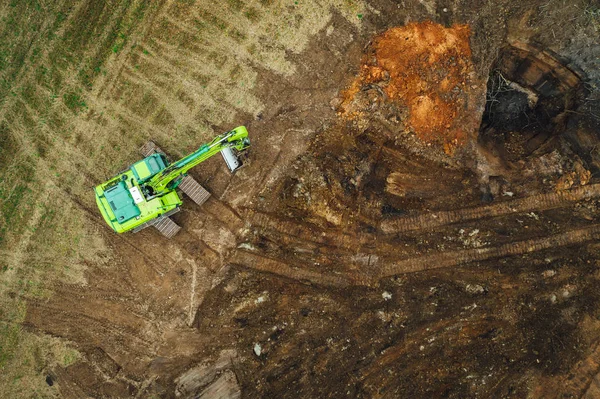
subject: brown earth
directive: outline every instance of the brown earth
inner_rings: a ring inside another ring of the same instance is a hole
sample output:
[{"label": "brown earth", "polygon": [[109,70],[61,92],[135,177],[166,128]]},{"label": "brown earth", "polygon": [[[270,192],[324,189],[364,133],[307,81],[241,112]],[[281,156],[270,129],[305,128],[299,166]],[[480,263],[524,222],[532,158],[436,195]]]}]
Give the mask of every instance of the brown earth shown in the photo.
[{"label": "brown earth", "polygon": [[340,106],[340,114],[345,117],[355,119],[370,110],[356,110],[356,95],[367,88],[378,87],[385,100],[407,108],[406,125],[424,142],[442,145],[446,153],[453,153],[456,147],[464,145],[468,138],[475,139],[479,125],[475,117],[481,98],[482,82],[477,80],[471,59],[471,51],[469,42],[470,28],[466,25],[456,25],[450,28],[445,28],[441,25],[427,21],[390,29],[374,39],[363,58],[360,74],[347,90],[342,95],[343,100]]},{"label": "brown earth", "polygon": [[[25,51],[22,69],[3,69],[1,124],[2,283],[1,287],[0,397],[136,398],[378,398],[597,397],[600,319],[599,170],[597,99],[595,8],[584,2],[568,6],[558,2],[421,1],[315,2],[230,1],[220,9],[199,1],[64,2],[57,2],[39,25],[20,36],[2,31],[12,51]],[[247,126],[253,143],[244,168],[232,176],[216,156],[191,172],[213,195],[201,208],[189,201],[173,219],[184,228],[169,242],[149,228],[135,235],[113,235],[96,211],[91,188],[138,158],[135,149],[151,138],[172,156],[183,155],[216,134],[243,123]],[[36,2],[18,3],[1,8],[12,31],[35,20]],[[554,27],[564,20],[576,21],[560,31]],[[24,198],[16,207],[13,192]],[[431,104],[433,115],[420,113]],[[431,54],[430,42],[441,52]]]}]

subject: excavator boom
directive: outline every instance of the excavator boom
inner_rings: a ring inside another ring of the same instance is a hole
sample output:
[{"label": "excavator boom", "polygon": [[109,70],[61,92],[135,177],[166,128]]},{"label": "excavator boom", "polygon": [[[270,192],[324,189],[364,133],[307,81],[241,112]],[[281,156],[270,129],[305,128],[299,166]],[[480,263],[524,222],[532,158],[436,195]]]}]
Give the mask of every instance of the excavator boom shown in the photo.
[{"label": "excavator boom", "polygon": [[175,189],[188,170],[201,163],[216,154],[227,149],[235,148],[239,152],[245,150],[250,144],[246,128],[242,126],[226,133],[218,136],[209,143],[203,145],[192,153],[173,163],[150,178],[145,185],[147,189],[151,190],[154,194],[158,194],[170,189]]}]

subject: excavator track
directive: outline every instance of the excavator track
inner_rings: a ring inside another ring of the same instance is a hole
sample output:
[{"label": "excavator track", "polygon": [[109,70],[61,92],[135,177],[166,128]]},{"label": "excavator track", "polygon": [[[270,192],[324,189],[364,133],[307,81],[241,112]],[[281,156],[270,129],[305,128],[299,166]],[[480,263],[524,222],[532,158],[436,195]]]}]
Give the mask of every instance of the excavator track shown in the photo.
[{"label": "excavator track", "polygon": [[381,223],[381,230],[386,234],[394,234],[416,230],[430,229],[446,225],[478,219],[494,217],[527,212],[554,209],[582,200],[600,197],[600,184],[592,184],[567,191],[534,195],[527,197],[485,206],[447,211],[432,212],[408,217],[386,220]]},{"label": "excavator track", "polygon": [[[337,236],[330,231],[323,236],[327,236],[328,256],[332,263],[354,267],[350,269],[343,267],[344,275],[331,276],[302,269],[302,265],[292,266],[289,261],[277,255],[269,258],[253,253],[241,256],[238,251],[231,261],[247,267],[301,281],[306,280],[315,284],[340,286],[351,285],[372,285],[381,279],[397,275],[413,273],[435,269],[456,267],[465,264],[498,258],[521,255],[532,252],[536,252],[558,247],[574,245],[594,240],[600,237],[600,224],[539,238],[510,242],[502,245],[491,247],[448,251],[431,254],[419,255],[398,259],[376,255],[377,248],[385,243],[378,242],[374,252],[362,251],[350,253],[344,249],[345,239],[339,241],[343,245],[337,245],[329,238]],[[255,213],[251,220],[260,222],[258,228],[267,229],[266,234],[273,230],[286,237],[287,246],[291,248],[314,248],[310,244],[324,240],[318,229],[312,238],[293,234],[302,230],[292,222],[284,222],[278,226],[274,222],[275,220],[264,214]],[[360,258],[370,259],[362,264],[356,261]]]},{"label": "excavator track", "polygon": [[210,198],[211,194],[198,183],[192,176],[186,175],[182,180],[178,187],[191,199],[198,205],[202,205]]},{"label": "excavator track", "polygon": [[142,156],[147,157],[155,153],[159,153],[165,155],[166,157],[166,154],[152,141],[148,141],[148,142],[143,145],[143,146],[139,148],[139,152]]},{"label": "excavator track", "polygon": [[178,233],[182,228],[178,225],[168,217],[160,217],[162,218],[157,218],[155,223],[153,224],[156,229],[167,238],[171,238]]},{"label": "excavator track", "polygon": [[270,258],[247,251],[238,249],[229,260],[229,263],[238,265],[267,273],[294,280],[324,286],[345,287],[352,285],[352,281],[347,277],[339,275],[330,275],[307,270],[300,267],[295,267],[288,262],[277,259]]},{"label": "excavator track", "polygon": [[447,252],[405,259],[383,265],[378,273],[380,278],[435,269],[452,267],[462,264],[496,258],[526,254],[556,247],[568,246],[598,239],[600,235],[600,225],[592,225],[592,226],[546,237],[509,243],[495,247],[481,248]]},{"label": "excavator track", "polygon": [[315,226],[283,219],[269,214],[257,211],[252,211],[249,216],[249,221],[252,226],[268,230],[273,230],[279,233],[320,244],[339,247],[356,250],[357,240],[359,244],[368,244],[375,241],[375,236],[370,234],[360,234],[356,235],[345,233],[339,230],[327,229],[323,229]]}]

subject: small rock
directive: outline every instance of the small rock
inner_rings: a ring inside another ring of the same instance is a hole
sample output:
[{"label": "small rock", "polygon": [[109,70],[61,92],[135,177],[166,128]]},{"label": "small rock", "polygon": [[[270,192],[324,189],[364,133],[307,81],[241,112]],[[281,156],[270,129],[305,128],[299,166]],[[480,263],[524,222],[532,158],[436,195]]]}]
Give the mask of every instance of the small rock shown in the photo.
[{"label": "small rock", "polygon": [[552,277],[556,275],[556,271],[554,270],[547,270],[543,272],[542,275],[544,278],[548,278]]},{"label": "small rock", "polygon": [[471,284],[467,284],[465,288],[466,291],[470,294],[482,294],[486,292],[485,288],[482,286],[478,284],[473,285]]},{"label": "small rock", "polygon": [[479,233],[479,229],[475,229],[467,235],[469,235],[469,237],[472,237],[478,234]]},{"label": "small rock", "polygon": [[262,348],[260,344],[256,343],[254,346],[253,350],[256,356],[260,356],[262,352]]},{"label": "small rock", "polygon": [[552,294],[550,297],[551,304],[552,303],[556,303],[557,299],[556,295]]},{"label": "small rock", "polygon": [[526,215],[536,220],[539,220],[539,216],[533,212],[531,212]]},{"label": "small rock", "polygon": [[564,298],[568,298],[571,297],[576,290],[577,287],[573,285],[569,284],[567,284],[562,290],[562,295]]},{"label": "small rock", "polygon": [[335,110],[339,108],[343,101],[341,98],[335,97],[337,98],[333,98],[330,102],[330,106],[332,110]]},{"label": "small rock", "polygon": [[392,294],[386,291],[385,290],[382,294],[383,299],[387,301],[388,300],[392,299]]}]

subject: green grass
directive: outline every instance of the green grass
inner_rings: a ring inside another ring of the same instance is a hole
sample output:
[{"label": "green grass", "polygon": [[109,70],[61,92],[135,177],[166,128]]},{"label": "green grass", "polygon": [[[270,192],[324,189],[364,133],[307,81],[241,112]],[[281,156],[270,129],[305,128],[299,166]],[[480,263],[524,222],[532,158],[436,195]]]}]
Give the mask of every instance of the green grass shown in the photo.
[{"label": "green grass", "polygon": [[83,109],[87,108],[87,105],[82,96],[80,92],[73,91],[69,91],[63,95],[63,99],[64,103],[69,109],[75,113],[77,113]]},{"label": "green grass", "polygon": [[7,366],[14,357],[18,347],[21,335],[21,327],[20,323],[24,320],[25,312],[25,308],[24,303],[14,300],[13,300],[0,309],[0,339],[0,371],[4,371]]},{"label": "green grass", "polygon": [[[33,180],[34,170],[30,163],[27,159],[13,164],[9,167],[0,187],[0,246],[5,241],[9,233],[13,235],[18,235],[23,229],[23,221],[31,209],[31,204],[23,201],[24,198],[30,196],[31,192],[29,185]],[[0,160],[15,153],[15,151],[10,151],[10,146],[2,148],[2,154],[0,154]],[[4,265],[3,259],[0,259],[0,265]]]},{"label": "green grass", "polygon": [[589,4],[584,10],[584,16],[588,25],[592,26],[596,32],[600,32],[600,6],[593,4]]}]

